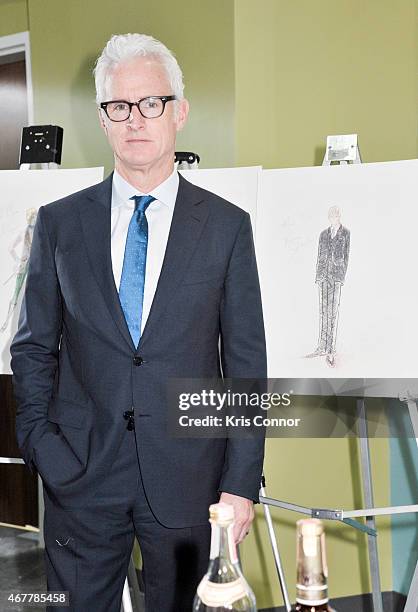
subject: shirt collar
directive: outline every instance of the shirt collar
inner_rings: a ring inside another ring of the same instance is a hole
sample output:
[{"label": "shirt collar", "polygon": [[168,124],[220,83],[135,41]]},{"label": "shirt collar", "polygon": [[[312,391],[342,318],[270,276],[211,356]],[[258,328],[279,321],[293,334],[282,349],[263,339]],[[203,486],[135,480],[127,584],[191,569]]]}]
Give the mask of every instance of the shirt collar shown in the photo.
[{"label": "shirt collar", "polygon": [[160,184],[152,190],[149,194],[145,194],[133,186],[120,175],[115,168],[113,175],[112,194],[112,208],[116,207],[128,202],[133,195],[152,195],[154,198],[170,208],[174,208],[178,190],[179,182],[179,177],[176,166],[171,175]]}]

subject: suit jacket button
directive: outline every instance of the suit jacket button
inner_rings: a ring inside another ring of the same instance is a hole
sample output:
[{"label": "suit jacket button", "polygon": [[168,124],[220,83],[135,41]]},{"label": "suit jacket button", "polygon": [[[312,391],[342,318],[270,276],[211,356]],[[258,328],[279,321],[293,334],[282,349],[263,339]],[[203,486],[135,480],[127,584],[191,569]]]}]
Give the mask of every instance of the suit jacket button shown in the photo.
[{"label": "suit jacket button", "polygon": [[135,366],[141,366],[143,363],[143,358],[140,356],[135,355],[133,359],[133,362]]}]

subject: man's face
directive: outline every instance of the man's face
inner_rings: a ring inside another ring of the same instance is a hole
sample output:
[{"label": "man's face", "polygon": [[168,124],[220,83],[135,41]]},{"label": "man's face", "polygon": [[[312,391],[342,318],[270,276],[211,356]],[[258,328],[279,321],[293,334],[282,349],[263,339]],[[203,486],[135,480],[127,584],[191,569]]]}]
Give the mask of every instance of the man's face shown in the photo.
[{"label": "man's face", "polygon": [[[188,111],[188,104],[185,99],[178,102],[171,101],[167,102],[164,112],[160,117],[148,119],[142,116],[137,107],[132,107],[132,118],[122,122],[112,122],[101,110],[101,122],[115,156],[116,169],[130,171],[163,167],[174,162],[176,132],[183,127],[186,120]],[[113,70],[107,100],[125,100],[129,102],[135,102],[147,96],[173,95],[164,67],[153,58],[141,57],[136,57],[119,65]],[[175,104],[179,106],[175,114]]]},{"label": "man's face", "polygon": [[336,225],[337,227],[340,223],[340,215],[335,213],[330,213],[328,217],[329,219],[330,224],[335,227]]}]

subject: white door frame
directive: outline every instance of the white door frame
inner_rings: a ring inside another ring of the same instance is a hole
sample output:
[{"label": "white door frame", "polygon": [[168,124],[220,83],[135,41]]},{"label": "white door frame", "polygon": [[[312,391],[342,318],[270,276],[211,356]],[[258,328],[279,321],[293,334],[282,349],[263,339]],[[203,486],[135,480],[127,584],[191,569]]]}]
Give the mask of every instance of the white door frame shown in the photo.
[{"label": "white door frame", "polygon": [[34,121],[33,93],[31,63],[30,42],[29,32],[26,31],[6,36],[0,37],[0,59],[5,56],[18,54],[23,52],[25,57],[26,79],[27,102],[28,118],[28,125],[33,125]]}]

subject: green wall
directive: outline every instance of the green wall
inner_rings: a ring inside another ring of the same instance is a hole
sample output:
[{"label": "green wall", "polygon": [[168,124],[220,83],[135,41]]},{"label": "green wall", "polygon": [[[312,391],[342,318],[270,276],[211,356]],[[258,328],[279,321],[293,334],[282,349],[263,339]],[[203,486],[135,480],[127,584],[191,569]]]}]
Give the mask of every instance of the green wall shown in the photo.
[{"label": "green wall", "polygon": [[27,4],[26,0],[0,0],[0,36],[5,36],[28,30],[27,8]]},{"label": "green wall", "polygon": [[328,134],[358,133],[362,159],[368,162],[416,158],[417,113],[416,102],[416,37],[415,0],[352,0],[345,2],[330,0],[263,0],[255,4],[252,0],[236,0],[235,7],[236,117],[237,165],[259,163],[269,168],[307,166],[321,163],[325,150],[325,139]]},{"label": "green wall", "polygon": [[233,3],[216,0],[209,2],[186,3],[163,0],[153,3],[131,0],[116,2],[112,0],[73,0],[67,2],[52,0],[28,0],[29,4],[32,65],[34,88],[35,120],[39,123],[56,123],[64,128],[63,167],[91,166],[105,163],[107,171],[111,169],[112,157],[96,116],[94,84],[91,72],[95,61],[111,34],[140,31],[159,38],[174,51],[185,75],[185,94],[191,102],[190,121],[178,141],[178,150],[191,150],[200,153],[203,167],[234,165],[234,78]]},{"label": "green wall", "polygon": [[[175,52],[185,75],[185,93],[191,103],[190,122],[179,138],[178,149],[195,150],[202,156],[202,167],[262,164],[266,167],[308,166],[322,162],[326,134],[358,132],[363,161],[416,158],[417,104],[415,0],[352,0],[344,3],[333,0],[259,0],[217,0],[180,3],[164,0],[151,4],[136,0],[70,0],[0,0],[0,36],[30,29],[36,123],[56,123],[64,128],[63,167],[95,166],[104,164],[109,172],[113,160],[96,117],[92,71],[94,61],[111,34],[138,31],[154,35]],[[268,495],[299,504],[349,508],[362,506],[357,443],[352,440],[267,440],[266,469]],[[365,537],[340,524],[327,524],[327,535],[331,596],[337,596],[369,591]],[[259,607],[282,603],[261,507],[257,508],[255,528],[241,549],[245,572],[256,591]],[[283,511],[272,511],[291,597],[294,598],[295,560],[294,522],[301,516]],[[371,440],[376,505],[390,505],[390,456],[388,440]],[[390,519],[378,519],[382,589],[392,590]]]}]

